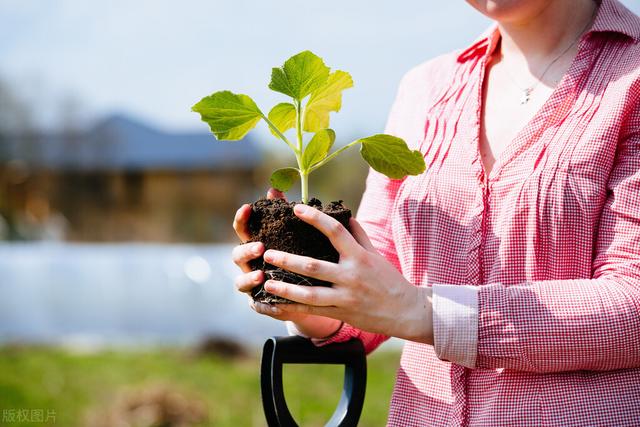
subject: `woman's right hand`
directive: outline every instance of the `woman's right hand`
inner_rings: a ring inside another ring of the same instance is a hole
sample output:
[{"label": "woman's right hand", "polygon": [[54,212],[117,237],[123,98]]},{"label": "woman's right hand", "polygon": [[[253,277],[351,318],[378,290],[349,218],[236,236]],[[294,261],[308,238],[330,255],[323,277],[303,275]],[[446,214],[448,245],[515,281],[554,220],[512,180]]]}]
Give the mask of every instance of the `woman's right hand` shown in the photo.
[{"label": "woman's right hand", "polygon": [[[323,337],[332,334],[337,328],[341,321],[334,319],[301,313],[283,313],[278,310],[273,310],[275,306],[254,301],[250,291],[264,281],[264,274],[262,270],[252,271],[248,262],[261,256],[266,251],[262,242],[251,242],[238,245],[232,250],[232,260],[244,272],[235,278],[235,286],[237,290],[246,294],[251,308],[258,313],[272,317],[279,320],[294,322],[297,329],[304,334],[311,337]],[[244,242],[249,240],[250,236],[247,224],[251,211],[250,205],[246,204],[239,208],[234,217],[233,227],[240,240]],[[267,194],[267,199],[285,198],[283,192],[270,188]]]}]

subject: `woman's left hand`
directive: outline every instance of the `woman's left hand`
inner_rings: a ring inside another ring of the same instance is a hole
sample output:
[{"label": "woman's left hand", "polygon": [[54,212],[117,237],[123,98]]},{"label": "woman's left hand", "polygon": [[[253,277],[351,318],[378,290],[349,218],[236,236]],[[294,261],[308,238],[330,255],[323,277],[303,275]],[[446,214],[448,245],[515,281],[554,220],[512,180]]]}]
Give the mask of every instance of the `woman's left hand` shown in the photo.
[{"label": "woman's left hand", "polygon": [[408,282],[401,273],[374,248],[360,224],[354,218],[350,220],[351,233],[335,219],[312,207],[300,203],[293,208],[296,216],[318,229],[328,237],[340,256],[338,264],[274,250],[267,250],[263,256],[268,263],[296,273],[333,283],[332,287],[296,285],[270,279],[264,284],[267,291],[296,302],[292,304],[276,304],[282,312],[300,312],[339,319],[362,330],[429,344],[433,344],[431,297],[431,287],[417,287]]}]

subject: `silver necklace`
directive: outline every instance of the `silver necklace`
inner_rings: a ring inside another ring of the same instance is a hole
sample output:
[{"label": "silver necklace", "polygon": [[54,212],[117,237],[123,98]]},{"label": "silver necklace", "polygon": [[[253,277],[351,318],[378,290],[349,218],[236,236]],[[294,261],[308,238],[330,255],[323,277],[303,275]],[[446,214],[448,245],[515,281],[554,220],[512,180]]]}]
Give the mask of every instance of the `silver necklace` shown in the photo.
[{"label": "silver necklace", "polygon": [[546,74],[552,66],[572,48],[591,24],[597,8],[595,6],[591,17],[583,29],[579,33],[578,35],[572,43],[556,57],[554,58],[544,70],[540,78],[536,80],[534,84],[524,88],[522,88],[508,71],[508,70],[505,66],[505,71],[508,76],[516,87],[522,92],[522,96],[520,100],[520,104],[523,105],[528,103],[534,90],[543,79]]}]

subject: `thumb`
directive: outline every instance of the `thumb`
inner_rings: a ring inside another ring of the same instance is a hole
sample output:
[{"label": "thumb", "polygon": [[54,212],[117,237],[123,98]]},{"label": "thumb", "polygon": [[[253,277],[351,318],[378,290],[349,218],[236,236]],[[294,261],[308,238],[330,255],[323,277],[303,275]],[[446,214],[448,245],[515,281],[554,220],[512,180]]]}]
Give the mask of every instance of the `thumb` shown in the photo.
[{"label": "thumb", "polygon": [[357,242],[367,250],[373,252],[377,252],[367,235],[365,231],[359,223],[355,218],[350,218],[350,229],[351,233]]}]

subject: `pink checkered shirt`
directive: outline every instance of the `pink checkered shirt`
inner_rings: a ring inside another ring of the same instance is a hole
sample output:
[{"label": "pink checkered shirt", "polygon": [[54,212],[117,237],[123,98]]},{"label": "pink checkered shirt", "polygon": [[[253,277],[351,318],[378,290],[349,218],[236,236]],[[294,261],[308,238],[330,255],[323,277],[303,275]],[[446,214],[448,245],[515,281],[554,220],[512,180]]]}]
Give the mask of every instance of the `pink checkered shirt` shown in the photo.
[{"label": "pink checkered shirt", "polygon": [[[497,159],[486,184],[478,149],[482,83],[488,58],[501,36],[495,26],[467,49],[438,57],[411,70],[403,78],[385,130],[405,139],[411,147],[422,151],[428,167],[423,175],[393,181],[371,170],[358,215],[376,248],[416,286],[433,286],[435,346],[411,342],[405,344],[390,405],[389,426],[640,426],[640,19],[615,0],[602,0],[592,28],[579,40],[579,50],[568,71],[544,105]],[[330,340],[313,340],[318,345],[359,337],[369,353],[389,337],[344,325]]]}]

